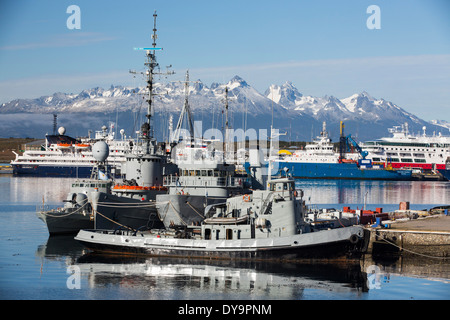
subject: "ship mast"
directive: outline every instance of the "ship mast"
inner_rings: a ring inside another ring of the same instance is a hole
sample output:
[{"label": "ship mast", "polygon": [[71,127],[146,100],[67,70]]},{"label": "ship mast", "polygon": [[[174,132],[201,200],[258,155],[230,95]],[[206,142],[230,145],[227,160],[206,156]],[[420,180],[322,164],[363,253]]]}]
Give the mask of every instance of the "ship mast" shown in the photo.
[{"label": "ship mast", "polygon": [[[146,100],[148,107],[146,116],[147,120],[141,127],[141,138],[145,141],[146,145],[146,153],[154,153],[155,143],[154,134],[152,124],[152,112],[153,96],[155,95],[153,92],[153,81],[155,75],[167,75],[174,74],[174,71],[164,73],[156,72],[159,67],[156,58],[156,51],[163,49],[156,46],[157,32],[156,24],[156,20],[157,16],[156,11],[153,13],[154,21],[153,33],[151,37],[153,41],[152,47],[134,48],[134,50],[146,50],[146,62],[143,64],[146,66],[147,70],[143,72],[140,72],[140,74],[144,75],[147,83],[146,88]],[[139,73],[130,69],[130,73],[134,74]],[[150,150],[150,144],[153,151]]]},{"label": "ship mast", "polygon": [[229,137],[228,136],[229,132],[228,113],[228,88],[226,85],[225,90],[225,129],[224,136],[223,155],[223,161],[226,162],[228,149],[228,141]]}]

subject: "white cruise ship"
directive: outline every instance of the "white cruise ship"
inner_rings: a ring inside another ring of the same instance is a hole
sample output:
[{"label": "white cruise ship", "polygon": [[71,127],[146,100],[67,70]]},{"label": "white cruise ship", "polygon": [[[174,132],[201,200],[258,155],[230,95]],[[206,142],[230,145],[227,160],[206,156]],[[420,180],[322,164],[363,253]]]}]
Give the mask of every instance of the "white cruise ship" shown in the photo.
[{"label": "white cruise ship", "polygon": [[94,137],[76,139],[65,135],[65,127],[60,127],[57,135],[46,135],[44,143],[36,151],[36,148],[25,150],[22,156],[16,153],[16,158],[10,162],[15,175],[21,175],[44,176],[75,177],[84,178],[90,176],[93,165],[96,161],[92,154],[91,148],[94,143],[101,140],[105,141],[108,145],[110,149],[110,155],[107,161],[108,166],[112,168],[114,174],[119,176],[125,159],[125,154],[137,145],[133,139],[126,138],[121,130],[122,139],[114,139],[115,133],[111,124],[109,131],[107,127],[103,126],[101,131],[96,131]]},{"label": "white cruise ship", "polygon": [[407,168],[423,172],[438,172],[448,179],[450,168],[450,136],[445,136],[441,134],[435,135],[426,135],[426,127],[423,127],[423,134],[414,135],[409,132],[407,122],[403,125],[388,129],[392,136],[378,139],[379,140],[370,141],[360,145],[368,154],[367,158],[375,162],[383,162],[395,169]]}]

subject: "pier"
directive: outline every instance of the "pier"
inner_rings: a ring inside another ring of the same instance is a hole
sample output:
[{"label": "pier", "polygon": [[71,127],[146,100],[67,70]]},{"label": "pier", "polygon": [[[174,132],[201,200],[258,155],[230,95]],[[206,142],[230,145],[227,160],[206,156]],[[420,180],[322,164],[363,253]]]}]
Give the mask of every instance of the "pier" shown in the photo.
[{"label": "pier", "polygon": [[12,166],[10,165],[0,165],[0,174],[12,174],[13,172]]},{"label": "pier", "polygon": [[396,221],[392,223],[386,224],[382,222],[380,226],[367,228],[371,231],[368,252],[375,256],[420,256],[428,258],[445,259],[450,259],[450,215],[434,215],[427,217],[401,221]]}]

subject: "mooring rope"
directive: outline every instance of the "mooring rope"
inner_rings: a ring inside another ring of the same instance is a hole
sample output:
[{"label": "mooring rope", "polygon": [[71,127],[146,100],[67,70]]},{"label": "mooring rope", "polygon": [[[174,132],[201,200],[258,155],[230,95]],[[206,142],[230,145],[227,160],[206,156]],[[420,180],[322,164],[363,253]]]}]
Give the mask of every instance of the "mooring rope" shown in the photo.
[{"label": "mooring rope", "polygon": [[96,210],[93,209],[94,212],[99,215],[111,222],[118,225],[119,226],[124,227],[133,231],[137,231],[136,230],[128,226],[118,223],[118,222],[111,219],[102,214]]},{"label": "mooring rope", "polygon": [[188,225],[187,224],[182,218],[180,214],[176,208],[174,206],[170,200],[169,203],[170,204],[177,215],[178,217],[184,225]]},{"label": "mooring rope", "polygon": [[403,250],[416,255],[427,257],[427,258],[440,259],[444,260],[450,258],[448,257],[442,257],[434,256],[423,254],[406,249],[399,246],[383,238],[379,235],[375,234],[376,237],[395,247],[400,248],[398,249]]},{"label": "mooring rope", "polygon": [[201,213],[196,210],[196,208],[191,205],[189,201],[187,201],[186,204],[188,204],[189,207],[202,218],[204,219],[205,218]]},{"label": "mooring rope", "polygon": [[[44,211],[40,211],[38,212],[46,216],[56,218],[60,218],[69,216],[78,212],[84,208],[90,202],[87,202],[84,204],[79,208],[78,208],[75,210],[66,214],[58,215],[53,215],[48,213]],[[61,212],[63,211],[59,211],[60,213]],[[58,211],[54,211],[57,212],[58,212]]]}]

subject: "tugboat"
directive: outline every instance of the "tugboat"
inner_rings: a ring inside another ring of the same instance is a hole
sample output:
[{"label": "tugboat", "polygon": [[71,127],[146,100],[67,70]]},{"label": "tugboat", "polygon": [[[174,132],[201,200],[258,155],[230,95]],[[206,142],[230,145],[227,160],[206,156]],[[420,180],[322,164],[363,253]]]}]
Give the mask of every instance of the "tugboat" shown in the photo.
[{"label": "tugboat", "polygon": [[92,195],[101,192],[109,195],[113,183],[111,179],[104,179],[107,175],[108,170],[105,165],[105,161],[109,153],[109,146],[103,141],[99,141],[92,146],[92,152],[94,157],[97,161],[91,172],[91,177],[88,179],[77,179],[72,184],[66,200],[63,200],[65,206],[54,209],[50,209],[47,205],[43,204],[37,210],[36,214],[47,226],[50,235],[67,234],[76,234],[81,229],[94,228],[94,216],[92,210]]},{"label": "tugboat", "polygon": [[295,190],[295,180],[286,178],[267,181],[267,190],[256,190],[251,194],[239,195],[227,199],[225,204],[212,205],[205,210],[204,214],[206,218],[200,225],[173,229],[156,229],[145,231],[115,230],[81,230],[75,238],[88,248],[100,252],[156,256],[166,256],[192,258],[250,260],[281,260],[285,261],[318,260],[348,260],[359,259],[366,249],[368,242],[368,233],[362,226],[355,226],[316,231],[305,221],[306,210],[302,197],[302,191]]}]

